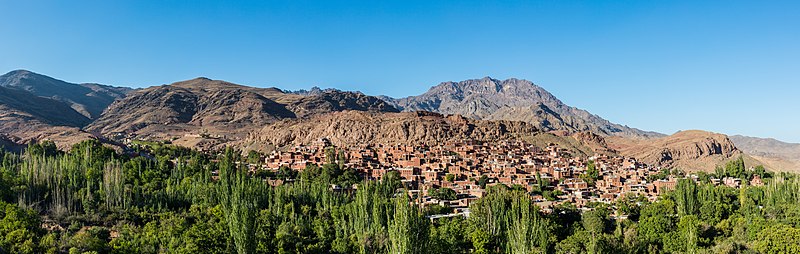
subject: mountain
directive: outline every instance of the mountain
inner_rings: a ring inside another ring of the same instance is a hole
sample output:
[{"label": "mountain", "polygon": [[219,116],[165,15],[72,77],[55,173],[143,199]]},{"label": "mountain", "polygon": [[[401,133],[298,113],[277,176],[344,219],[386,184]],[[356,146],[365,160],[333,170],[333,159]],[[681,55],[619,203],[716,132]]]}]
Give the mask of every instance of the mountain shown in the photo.
[{"label": "mountain", "polygon": [[[516,79],[498,80],[490,78],[441,83],[422,95],[398,99],[369,96],[362,93],[316,88],[291,92],[273,88],[256,88],[205,78],[200,78],[135,90],[89,83],[74,84],[24,70],[16,70],[0,76],[0,145],[8,147],[49,138],[64,148],[83,139],[99,137],[169,140],[176,144],[204,149],[232,145],[262,149],[283,147],[292,144],[305,144],[324,137],[341,146],[362,143],[430,143],[464,139],[486,141],[519,138],[541,146],[556,143],[580,156],[623,154],[651,164],[695,170],[708,170],[732,158],[744,156],[753,163],[763,163],[771,169],[797,168],[800,163],[800,144],[783,143],[776,140],[734,136],[732,141],[722,134],[698,131],[681,132],[668,136],[612,123],[586,111],[568,106],[547,91],[529,81]],[[742,146],[746,156],[737,146]]]},{"label": "mountain", "polygon": [[775,157],[787,159],[793,159],[800,160],[800,144],[783,142],[772,138],[761,138],[738,135],[734,135],[729,137],[737,147],[750,154],[761,156]]},{"label": "mountain", "polygon": [[436,112],[447,114],[458,114],[477,119],[490,120],[511,120],[528,122],[543,130],[564,130],[572,132],[588,131],[607,136],[621,136],[637,138],[645,138],[660,137],[664,134],[645,131],[617,124],[612,123],[587,111],[566,105],[549,92],[527,80],[513,79],[499,80],[487,77],[480,79],[475,79],[456,82],[443,82],[421,95],[397,99],[382,97],[403,111],[416,111],[420,110]]},{"label": "mountain", "polygon": [[82,127],[92,120],[74,110],[67,104],[62,101],[44,97],[40,97],[24,90],[13,89],[0,86],[0,114],[4,118],[3,122],[12,121],[12,119],[19,122],[36,121],[46,124],[57,126],[61,126]]},{"label": "mountain", "polygon": [[796,171],[800,171],[800,144],[783,142],[772,138],[761,138],[736,135],[730,137],[736,146],[746,153],[764,162],[773,168],[779,168]]},{"label": "mountain", "polygon": [[101,114],[103,110],[115,100],[123,97],[132,89],[121,87],[115,87],[91,83],[81,84],[70,83],[25,70],[16,70],[0,76],[0,87],[3,87],[28,92],[39,97],[47,98],[65,103],[68,107],[84,116],[86,119],[95,119]]},{"label": "mountain", "polygon": [[79,129],[88,124],[114,100],[123,96],[130,89],[114,87],[96,84],[73,84],[24,70],[16,70],[0,76],[0,133],[3,137],[3,146],[7,148],[31,142],[47,139],[55,141],[62,148],[68,147],[75,143],[94,136]]},{"label": "mountain", "polygon": [[321,94],[325,92],[339,91],[338,89],[330,88],[322,89],[316,86],[315,86],[308,90],[302,89],[294,91],[288,90],[283,91],[286,93],[301,95],[307,96],[310,95],[317,95]]},{"label": "mountain", "polygon": [[346,110],[385,112],[399,112],[395,108],[379,99],[356,92],[326,91],[313,95],[304,95],[288,93],[276,88],[260,88],[243,86],[223,81],[204,78],[197,78],[168,85],[156,86],[136,91],[110,105],[100,117],[85,129],[103,135],[118,135],[157,139],[171,139],[191,137],[190,140],[181,140],[190,146],[213,139],[218,143],[242,138],[252,131],[282,119],[304,118],[320,114]]},{"label": "mountain", "polygon": [[746,155],[740,150],[735,145],[726,135],[722,134],[696,130],[678,132],[669,136],[647,140],[638,140],[621,137],[611,137],[607,139],[610,148],[617,150],[622,155],[636,158],[641,161],[653,165],[677,168],[688,171],[712,171],[715,167],[740,156],[744,156],[748,165],[761,164],[760,162]]},{"label": "mountain", "polygon": [[393,112],[400,112],[395,107],[376,97],[365,95],[359,92],[345,92],[337,90],[326,90],[321,92],[304,96],[296,101],[290,103],[286,106],[299,117],[347,110],[366,111]]}]

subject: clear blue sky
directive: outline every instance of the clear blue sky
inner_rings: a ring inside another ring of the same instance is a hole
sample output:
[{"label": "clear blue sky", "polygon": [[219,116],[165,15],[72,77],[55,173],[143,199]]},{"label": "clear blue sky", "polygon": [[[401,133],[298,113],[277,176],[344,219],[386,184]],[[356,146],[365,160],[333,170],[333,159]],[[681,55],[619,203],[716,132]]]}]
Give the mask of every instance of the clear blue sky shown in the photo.
[{"label": "clear blue sky", "polygon": [[246,1],[177,1],[3,1],[0,10],[0,72],[24,68],[72,82],[92,82],[135,87],[151,86],[202,76],[253,86],[275,86],[286,89],[308,88],[315,85],[398,97],[420,94],[439,82],[491,76],[499,79],[514,77],[532,80],[571,105],[583,108],[617,123],[667,133],[688,129],[701,129],[725,133],[777,138],[800,143],[800,122],[798,101],[800,90],[800,1],[395,1]]}]

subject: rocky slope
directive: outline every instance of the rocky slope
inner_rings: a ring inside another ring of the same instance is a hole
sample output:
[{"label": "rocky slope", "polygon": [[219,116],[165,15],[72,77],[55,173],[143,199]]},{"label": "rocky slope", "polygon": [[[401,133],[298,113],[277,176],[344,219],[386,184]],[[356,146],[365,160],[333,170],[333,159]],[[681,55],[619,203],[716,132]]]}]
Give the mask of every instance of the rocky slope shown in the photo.
[{"label": "rocky slope", "polygon": [[476,120],[456,115],[446,116],[438,113],[422,112],[385,113],[357,111],[344,111],[320,115],[304,119],[288,119],[269,125],[254,133],[243,143],[248,145],[261,144],[277,148],[289,145],[308,144],[322,138],[328,138],[334,145],[375,144],[431,144],[453,140],[496,140],[527,137],[539,132],[534,126],[523,122],[505,121],[490,121]]},{"label": "rocky slope", "polygon": [[367,96],[358,92],[345,92],[337,90],[330,90],[314,94],[310,94],[288,104],[287,108],[293,112],[299,117],[303,117],[313,115],[348,110],[367,111],[390,112],[400,112],[395,108],[382,100],[372,96]]},{"label": "rocky slope", "polygon": [[[665,137],[647,140],[638,140],[615,137],[608,138],[609,147],[618,151],[621,155],[633,157],[648,164],[678,168],[689,171],[710,171],[727,161],[744,155],[730,140],[726,135],[702,131],[694,130],[690,131],[682,131]],[[750,163],[759,163],[748,157]]]},{"label": "rocky slope", "polygon": [[750,154],[761,156],[775,157],[787,159],[793,159],[800,160],[800,144],[783,142],[772,138],[761,138],[735,135],[730,137],[731,140],[737,147]]},{"label": "rocky slope", "polygon": [[8,148],[46,139],[53,140],[62,148],[69,147],[73,144],[93,136],[79,129],[91,122],[93,117],[99,115],[102,110],[115,99],[123,96],[130,89],[113,87],[95,84],[72,84],[28,71],[18,70],[0,76],[0,133],[3,137],[3,146]]},{"label": "rocky slope", "polygon": [[25,70],[16,70],[0,76],[0,87],[29,92],[36,96],[50,99],[62,102],[76,112],[82,115],[87,119],[96,119],[103,111],[103,110],[115,100],[124,97],[127,92],[131,91],[131,88],[115,87],[91,83],[83,84],[76,84],[67,82]]},{"label": "rocky slope", "polygon": [[87,127],[89,131],[104,135],[135,135],[141,138],[166,139],[187,136],[217,137],[227,140],[237,140],[251,131],[282,119],[289,119],[346,110],[354,110],[384,112],[397,112],[392,106],[374,97],[352,92],[330,91],[314,95],[302,95],[286,93],[277,88],[259,88],[243,86],[223,81],[204,78],[199,78],[166,85],[151,87],[130,93],[127,97],[114,103],[104,112],[100,118]]},{"label": "rocky slope", "polygon": [[92,136],[76,127],[89,121],[86,118],[72,110],[62,102],[35,96],[29,93],[0,87],[0,134],[2,141],[0,145],[5,148],[15,150],[20,146],[30,142],[35,142],[47,139],[55,141],[62,148],[69,147],[73,144]]},{"label": "rocky slope", "polygon": [[746,153],[764,162],[773,168],[776,168],[788,171],[800,171],[800,144],[784,142],[770,138],[762,138],[750,137],[738,135],[730,136],[730,138],[736,146]]},{"label": "rocky slope", "polygon": [[476,79],[457,82],[445,82],[433,87],[427,92],[421,95],[397,99],[382,97],[404,111],[413,111],[422,110],[450,114],[458,114],[477,119],[492,120],[504,120],[525,121],[547,131],[554,130],[564,130],[574,132],[590,131],[599,134],[643,138],[659,137],[664,135],[656,133],[644,131],[610,122],[598,116],[581,109],[570,107],[542,88],[529,81],[517,79],[498,80],[487,77],[482,79]]},{"label": "rocky slope", "polygon": [[80,127],[88,124],[92,120],[73,110],[64,102],[48,98],[36,96],[26,91],[3,87],[0,87],[0,114],[4,118],[3,122],[11,121],[12,118],[21,123],[29,121],[37,121],[46,124],[57,126],[63,126]]},{"label": "rocky slope", "polygon": [[[615,154],[618,152],[609,146],[604,137],[588,131],[585,131],[572,134],[571,137],[572,138],[579,142],[584,146],[590,148],[594,153],[599,154]],[[592,153],[587,155],[593,155]]]}]

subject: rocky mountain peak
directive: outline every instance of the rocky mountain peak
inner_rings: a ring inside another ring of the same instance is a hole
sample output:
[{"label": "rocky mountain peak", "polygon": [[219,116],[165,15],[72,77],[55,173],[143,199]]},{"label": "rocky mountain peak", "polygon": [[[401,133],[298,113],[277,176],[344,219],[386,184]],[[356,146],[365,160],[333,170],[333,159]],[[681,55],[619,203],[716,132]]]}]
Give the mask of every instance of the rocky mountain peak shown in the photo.
[{"label": "rocky mountain peak", "polygon": [[306,96],[312,96],[330,92],[340,92],[342,91],[334,88],[329,88],[323,89],[317,86],[314,86],[308,90],[302,89],[294,91],[288,90],[283,92],[294,94]]},{"label": "rocky mountain peak", "polygon": [[422,110],[450,114],[459,114],[475,119],[524,121],[532,124],[547,131],[556,130],[565,130],[571,132],[590,131],[603,135],[617,135],[640,138],[664,136],[657,133],[644,131],[622,125],[612,123],[587,111],[569,106],[541,87],[528,80],[512,78],[503,80],[494,79],[490,77],[485,77],[480,79],[473,79],[456,82],[451,81],[441,83],[433,87],[427,92],[420,95],[397,99],[383,98],[395,107],[404,111],[417,111]]}]

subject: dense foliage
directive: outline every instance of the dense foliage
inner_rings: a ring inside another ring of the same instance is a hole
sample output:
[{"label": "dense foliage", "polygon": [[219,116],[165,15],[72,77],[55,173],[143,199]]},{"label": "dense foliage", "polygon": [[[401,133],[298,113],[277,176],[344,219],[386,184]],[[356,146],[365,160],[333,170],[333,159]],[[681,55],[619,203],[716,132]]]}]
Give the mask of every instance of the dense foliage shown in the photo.
[{"label": "dense foliage", "polygon": [[[239,151],[227,150],[211,156],[187,149],[163,144],[144,144],[138,147],[137,156],[121,155],[95,141],[88,141],[77,145],[68,152],[58,151],[52,143],[32,144],[23,155],[0,152],[0,253],[748,253],[799,253],[800,247],[800,178],[787,174],[774,175],[765,186],[745,186],[739,189],[688,180],[680,180],[674,191],[652,203],[640,196],[627,196],[612,204],[593,204],[591,210],[583,211],[568,203],[557,206],[552,213],[542,213],[525,191],[500,185],[488,185],[486,195],[472,203],[470,215],[430,219],[424,216],[452,211],[439,206],[421,209],[413,202],[420,197],[405,190],[397,172],[390,172],[380,181],[363,181],[355,170],[347,168],[337,159],[297,172],[287,168],[265,173],[257,169],[260,154],[250,153],[243,157]],[[770,176],[761,169],[749,170],[737,160],[716,172],[721,176]],[[456,198],[453,189],[431,190],[431,195],[446,200]],[[271,187],[266,179],[282,179],[283,185]],[[594,165],[589,165],[588,179],[596,179]],[[334,148],[326,153],[336,154]]]}]

